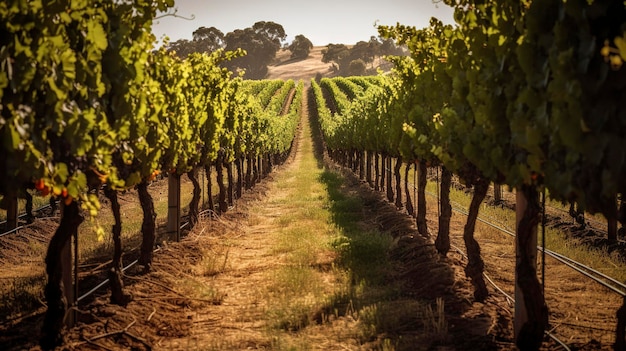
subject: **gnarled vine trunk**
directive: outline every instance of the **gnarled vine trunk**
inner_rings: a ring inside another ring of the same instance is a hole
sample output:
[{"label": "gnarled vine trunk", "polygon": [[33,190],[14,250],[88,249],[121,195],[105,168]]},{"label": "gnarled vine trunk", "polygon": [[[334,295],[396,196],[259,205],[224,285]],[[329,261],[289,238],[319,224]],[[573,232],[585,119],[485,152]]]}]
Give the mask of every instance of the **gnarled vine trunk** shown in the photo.
[{"label": "gnarled vine trunk", "polygon": [[468,216],[463,235],[468,257],[468,263],[465,269],[466,276],[471,279],[474,289],[474,297],[476,301],[483,302],[488,295],[488,291],[483,277],[484,263],[481,256],[480,247],[474,236],[475,226],[481,204],[487,193],[489,186],[489,182],[480,179],[474,183],[474,191],[468,212]]},{"label": "gnarled vine trunk", "polygon": [[243,161],[240,157],[239,159],[235,160],[235,165],[237,176],[237,180],[236,185],[235,196],[237,199],[241,198],[243,190]]},{"label": "gnarled vine trunk", "polygon": [[392,171],[393,173],[392,166],[392,157],[390,156],[386,156],[386,164],[383,168],[386,176],[386,186],[387,198],[390,203],[394,203],[394,198],[393,185],[392,180],[393,176]]},{"label": "gnarled vine trunk", "polygon": [[263,155],[259,155],[257,158],[257,171],[258,177],[257,175],[255,184],[257,184],[263,179],[265,174],[264,171],[265,167],[263,159]]},{"label": "gnarled vine trunk", "polygon": [[212,182],[211,169],[211,165],[209,162],[208,164],[204,166],[206,179],[207,179],[207,194],[208,206],[211,211],[214,211],[215,209],[212,192]]},{"label": "gnarled vine trunk", "polygon": [[375,191],[379,191],[380,189],[380,185],[379,187],[380,181],[379,183],[380,171],[380,167],[379,162],[380,157],[378,153],[375,153],[374,158],[375,172],[374,187]]},{"label": "gnarled vine trunk", "polygon": [[360,150],[356,152],[358,153],[359,168],[359,178],[360,180],[364,180],[365,178],[365,162],[364,151]]},{"label": "gnarled vine trunk", "polygon": [[404,184],[406,201],[406,209],[408,214],[412,216],[414,216],[414,208],[413,203],[411,197],[409,183],[409,172],[411,167],[411,163],[407,163],[405,170]]},{"label": "gnarled vine trunk", "polygon": [[226,165],[227,175],[228,180],[227,191],[228,203],[231,207],[234,203],[234,186],[233,167],[233,163],[229,161]]},{"label": "gnarled vine trunk", "polygon": [[144,272],[148,272],[151,269],[152,255],[156,240],[156,214],[152,198],[148,191],[148,183],[146,179],[137,185],[138,196],[143,213],[143,219],[141,228],[142,236],[142,241],[140,249],[140,255],[138,263],[144,267]]},{"label": "gnarled vine trunk", "polygon": [[216,176],[219,189],[218,199],[219,213],[223,213],[227,211],[228,207],[226,200],[226,193],[227,189],[224,183],[223,164],[224,154],[223,156],[223,151],[219,150],[217,159],[215,162],[216,172]]},{"label": "gnarled vine trunk", "polygon": [[580,209],[579,205],[578,207],[575,201],[571,201],[573,202],[570,202],[569,214],[583,229],[585,226],[584,211]]},{"label": "gnarled vine trunk", "polygon": [[[538,192],[534,186],[522,185],[521,189],[518,189],[518,196],[523,196],[526,204],[524,212],[518,223],[516,237],[517,252],[516,277],[516,296],[518,290],[522,296],[526,316],[521,324],[517,326],[516,345],[521,350],[539,350],[543,339],[544,332],[548,326],[548,310],[540,283],[537,277],[536,262],[536,233],[541,211]],[[516,312],[516,320],[520,321],[520,315]],[[521,207],[520,200],[516,205]],[[516,302],[520,300],[518,296]]]},{"label": "gnarled vine trunk", "polygon": [[265,174],[265,176],[272,172],[273,167],[272,156],[271,154],[268,154],[266,158],[266,159],[265,165],[266,164],[264,176]]},{"label": "gnarled vine trunk", "polygon": [[494,185],[494,202],[495,204],[499,204],[502,203],[502,185],[499,184],[494,182],[493,187]]},{"label": "gnarled vine trunk", "polygon": [[252,156],[248,156],[247,158],[246,156],[246,165],[245,186],[246,190],[248,190],[252,188],[253,174],[252,175],[253,169],[253,167],[252,162],[253,164]]},{"label": "gnarled vine trunk", "polygon": [[438,234],[435,242],[435,246],[437,250],[442,256],[446,256],[450,248],[450,239],[449,235],[450,229],[450,223],[452,212],[452,208],[450,202],[450,191],[452,176],[452,172],[445,167],[442,168],[440,195],[440,202],[441,210],[439,218]]},{"label": "gnarled vine trunk", "polygon": [[33,197],[25,188],[24,191],[24,196],[26,200],[25,206],[26,216],[27,223],[33,223],[34,219],[33,208]]},{"label": "gnarled vine trunk", "polygon": [[380,190],[381,192],[385,192],[386,172],[386,163],[387,155],[383,153],[381,155],[381,166],[380,185]]},{"label": "gnarled vine trunk", "polygon": [[198,168],[194,167],[191,171],[187,172],[188,177],[193,184],[192,197],[189,204],[189,220],[190,228],[193,229],[198,222],[199,210],[199,205],[201,193],[200,183],[198,179]]},{"label": "gnarled vine trunk", "polygon": [[71,237],[77,230],[83,219],[79,212],[78,202],[74,201],[64,207],[61,219],[59,226],[52,237],[48,247],[45,260],[48,279],[44,289],[44,294],[47,305],[47,309],[45,315],[42,327],[42,336],[40,340],[40,346],[45,350],[50,350],[62,344],[63,340],[61,332],[64,325],[64,319],[67,309],[67,301],[64,294],[63,275],[63,268],[61,260],[61,253],[63,248],[68,244]]},{"label": "gnarled vine trunk", "polygon": [[125,306],[131,301],[132,297],[131,295],[124,292],[124,288],[122,266],[122,254],[121,231],[121,223],[120,206],[118,200],[117,191],[111,189],[107,187],[104,191],[105,196],[111,201],[111,208],[114,218],[114,224],[112,228],[112,236],[114,247],[113,259],[111,264],[111,268],[108,275],[111,288],[111,292],[110,303]]},{"label": "gnarled vine trunk", "polygon": [[417,208],[416,223],[418,231],[421,235],[425,237],[429,237],[428,228],[426,218],[426,200],[425,191],[427,183],[427,167],[425,161],[419,161],[417,165],[418,171],[417,198]]},{"label": "gnarled vine trunk", "polygon": [[10,192],[4,196],[7,208],[6,209],[6,219],[7,217],[6,223],[5,230],[11,230],[17,228],[18,224],[18,197],[16,192]]},{"label": "gnarled vine trunk", "polygon": [[372,172],[372,165],[373,157],[372,153],[368,151],[366,155],[366,180],[370,187],[373,187]]},{"label": "gnarled vine trunk", "polygon": [[260,172],[259,174],[260,169],[260,165],[258,164],[257,157],[252,157],[252,186],[256,185],[260,180]]},{"label": "gnarled vine trunk", "polygon": [[401,171],[402,161],[402,157],[398,157],[396,161],[395,167],[394,169],[396,193],[396,199],[395,204],[398,209],[400,209],[403,207],[402,198],[401,176],[400,169]]}]

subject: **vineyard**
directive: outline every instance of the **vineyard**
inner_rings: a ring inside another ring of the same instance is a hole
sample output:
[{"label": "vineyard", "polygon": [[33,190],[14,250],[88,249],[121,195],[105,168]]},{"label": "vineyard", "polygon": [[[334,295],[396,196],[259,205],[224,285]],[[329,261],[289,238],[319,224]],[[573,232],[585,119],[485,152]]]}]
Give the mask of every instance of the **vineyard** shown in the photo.
[{"label": "vineyard", "polygon": [[[0,239],[2,294],[0,341],[14,349],[30,348],[111,349],[188,348],[198,322],[208,336],[194,338],[194,349],[284,348],[363,349],[475,349],[626,350],[626,245],[624,237],[626,178],[626,67],[626,6],[620,1],[443,1],[455,7],[455,27],[432,18],[429,28],[378,26],[381,35],[409,48],[410,56],[388,58],[394,65],[393,73],[370,77],[339,77],[304,80],[246,80],[220,65],[245,51],[193,54],[184,60],[162,48],[155,49],[151,26],[158,13],[173,7],[173,1],[123,2],[100,0],[93,2],[12,2],[0,5],[0,136],[0,206],[7,211]],[[289,280],[302,269],[314,269],[315,285],[280,286],[276,279],[253,275],[254,270],[228,276],[245,257],[261,270],[290,267]],[[193,279],[196,289],[178,287],[180,276],[191,278],[199,268],[203,278],[224,279],[223,285],[196,294],[213,283]],[[202,319],[198,311],[245,323],[211,328],[219,319]],[[214,341],[231,328],[241,330],[225,347]],[[262,303],[253,297],[267,280],[274,284]],[[266,250],[236,250],[248,237]],[[319,251],[292,246],[312,241],[326,248]],[[290,249],[309,256],[305,259],[285,259]],[[273,320],[274,330],[260,336],[266,319]],[[220,313],[211,306],[239,306],[243,308]],[[133,329],[157,328],[153,335],[139,335]],[[296,205],[278,202],[293,195]],[[281,241],[268,234],[275,232],[286,236]]]}]

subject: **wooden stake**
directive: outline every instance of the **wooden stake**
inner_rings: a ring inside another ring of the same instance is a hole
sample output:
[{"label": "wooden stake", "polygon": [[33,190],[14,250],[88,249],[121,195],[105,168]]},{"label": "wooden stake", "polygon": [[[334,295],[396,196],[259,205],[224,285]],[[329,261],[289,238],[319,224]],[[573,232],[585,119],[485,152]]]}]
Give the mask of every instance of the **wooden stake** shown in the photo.
[{"label": "wooden stake", "polygon": [[168,177],[168,211],[167,232],[170,237],[174,237],[176,241],[180,241],[180,176],[176,174],[170,174]]}]

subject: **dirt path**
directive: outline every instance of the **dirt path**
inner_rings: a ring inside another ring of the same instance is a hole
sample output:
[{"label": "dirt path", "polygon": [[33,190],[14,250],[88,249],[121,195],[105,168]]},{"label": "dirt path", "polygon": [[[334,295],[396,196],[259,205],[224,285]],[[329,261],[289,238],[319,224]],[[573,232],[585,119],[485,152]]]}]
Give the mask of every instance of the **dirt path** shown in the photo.
[{"label": "dirt path", "polygon": [[[296,266],[301,262],[294,262],[290,251],[295,248],[285,241],[289,232],[297,231],[310,221],[314,226],[318,219],[305,215],[322,207],[324,189],[320,183],[315,182],[322,170],[310,167],[314,161],[308,122],[300,133],[295,156],[271,180],[261,185],[264,195],[255,200],[243,199],[243,204],[224,219],[241,224],[237,229],[215,238],[212,248],[216,265],[208,270],[200,280],[203,285],[215,287],[223,297],[219,305],[207,306],[193,316],[194,324],[188,337],[164,341],[159,346],[169,349],[180,347],[186,350],[188,345],[217,350],[262,349],[278,346],[279,336],[269,331],[280,318],[279,313],[273,306],[281,304],[280,298],[289,295],[280,293],[280,275],[285,273],[285,267]],[[323,266],[333,259],[333,252],[328,248],[314,253],[307,265]],[[327,286],[321,288],[330,292],[336,278],[333,273],[319,270],[317,279],[328,282]],[[311,179],[307,191],[301,193],[303,168]],[[294,324],[291,328],[301,327]],[[300,287],[305,292],[307,287]]]}]

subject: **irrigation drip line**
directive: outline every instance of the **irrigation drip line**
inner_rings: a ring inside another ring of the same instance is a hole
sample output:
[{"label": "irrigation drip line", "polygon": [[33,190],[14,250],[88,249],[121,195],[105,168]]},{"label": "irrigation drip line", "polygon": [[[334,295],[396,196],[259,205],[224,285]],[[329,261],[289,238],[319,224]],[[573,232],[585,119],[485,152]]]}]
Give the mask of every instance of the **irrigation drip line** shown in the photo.
[{"label": "irrigation drip line", "polygon": [[[108,284],[110,280],[108,278],[87,292],[76,299],[76,303],[77,303],[96,292],[98,290]],[[122,268],[122,273],[133,266],[138,263],[138,259],[132,262],[125,267]],[[189,225],[191,223],[188,221],[179,226],[181,230]],[[199,213],[199,215],[206,213],[213,213],[213,210],[207,209],[209,210],[204,210]],[[161,247],[157,247],[153,251],[153,254],[161,250]]]},{"label": "irrigation drip line", "polygon": [[[108,284],[110,280],[107,278],[99,284],[84,294],[77,298],[75,303],[77,303],[96,292],[98,290]],[[122,268],[122,272],[126,272],[125,271],[133,266],[138,263],[138,259],[132,262],[126,266]],[[189,225],[189,223],[190,222],[186,222],[180,226],[180,230]],[[161,250],[161,247],[158,247],[153,250],[153,254]]]},{"label": "irrigation drip line", "polygon": [[[544,252],[553,258],[596,282],[623,297],[626,297],[626,285],[592,268],[565,256],[557,253],[546,248]],[[477,216],[477,220],[512,237],[515,237],[515,233],[505,228],[494,224]],[[593,275],[594,274],[610,281],[615,284],[624,289],[625,290],[621,290],[617,287]],[[467,216],[468,212],[453,206],[452,209]],[[537,246],[537,250],[542,253],[543,249],[541,246]],[[426,192],[432,196],[436,196],[429,192]]]},{"label": "irrigation drip line", "polygon": [[[544,250],[541,246],[537,246],[538,251],[543,254],[547,254],[553,258],[571,268],[621,296],[626,298],[626,285],[590,267],[550,250],[546,249]],[[477,216],[477,220],[514,238],[516,236],[515,232]],[[457,212],[467,216],[468,212],[456,206],[452,206],[452,209]],[[439,195],[425,190],[426,194],[439,199]],[[618,286],[617,287],[609,283],[602,279],[605,279]],[[461,205],[453,201],[452,200],[451,204]],[[414,190],[417,188],[413,185]],[[603,277],[599,279],[597,276]]]},{"label": "irrigation drip line", "polygon": [[[76,299],[76,303],[77,303],[96,292],[99,289],[103,287],[107,284],[108,284],[110,280],[108,278],[87,292]],[[122,272],[124,272],[133,266],[138,263],[138,259],[132,262],[125,267],[122,268]],[[158,247],[152,252],[155,253],[161,250],[161,247]]]},{"label": "irrigation drip line", "polygon": [[[10,230],[6,232],[0,233],[0,237],[10,234],[18,230],[19,229],[26,227],[27,225],[25,226],[20,226]],[[46,208],[50,207],[49,203],[48,205],[44,205],[37,209],[32,212],[38,212]],[[20,219],[27,216],[27,213],[19,214],[17,218]],[[7,220],[3,220],[5,221],[0,221],[0,225],[3,225],[7,223]],[[33,223],[28,223],[31,224]]]},{"label": "irrigation drip line", "polygon": [[[620,295],[623,297],[626,297],[626,285],[607,275],[594,269],[569,258],[568,257],[545,248],[545,252],[549,255],[555,258],[561,262],[569,267],[590,278],[603,285],[607,288]],[[603,278],[618,286],[614,286],[594,276],[594,274]],[[625,290],[620,290],[618,287],[620,287]]]},{"label": "irrigation drip line", "polygon": [[[484,272],[482,274],[485,279],[499,292],[506,298],[509,303],[515,304],[515,299],[507,293],[501,288]],[[556,342],[567,351],[571,351],[571,349],[562,341],[548,330],[545,330],[544,333]],[[450,246],[465,258],[467,258],[467,256],[460,248],[453,244]]]},{"label": "irrigation drip line", "polygon": [[21,229],[25,228],[27,226],[19,226],[15,228],[6,232],[0,234],[0,237],[4,237],[3,236],[18,232]]}]

